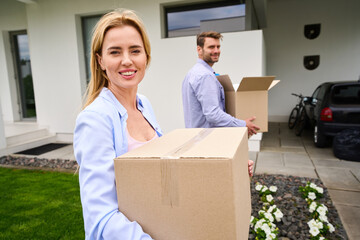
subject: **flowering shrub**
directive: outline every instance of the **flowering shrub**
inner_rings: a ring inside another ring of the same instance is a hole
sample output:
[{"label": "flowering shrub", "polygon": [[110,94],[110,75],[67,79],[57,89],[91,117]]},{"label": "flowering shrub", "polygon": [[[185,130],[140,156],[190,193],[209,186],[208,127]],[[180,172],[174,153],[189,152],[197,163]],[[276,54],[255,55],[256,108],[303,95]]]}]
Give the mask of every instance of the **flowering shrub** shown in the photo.
[{"label": "flowering shrub", "polygon": [[305,187],[300,186],[299,191],[301,192],[302,196],[306,201],[308,205],[309,209],[310,215],[312,219],[307,223],[310,229],[309,231],[311,235],[311,240],[326,240],[325,235],[326,235],[335,231],[334,226],[329,222],[327,217],[328,209],[324,204],[321,204],[315,201],[323,196],[323,188],[319,187],[313,183],[307,182]]},{"label": "flowering shrub", "polygon": [[257,184],[255,188],[259,193],[263,205],[262,209],[258,213],[260,218],[256,218],[251,215],[250,226],[252,231],[256,236],[256,240],[267,240],[278,239],[277,237],[279,230],[274,223],[274,221],[280,222],[284,214],[274,205],[274,199],[271,194],[277,192],[277,187],[273,186],[269,187],[259,184]]},{"label": "flowering shrub", "polygon": [[[301,193],[303,198],[306,199],[307,199],[307,198],[311,200],[310,202],[316,199],[323,197],[323,188],[319,187],[316,184],[308,182],[307,183],[305,187],[300,186],[299,189],[300,193]],[[307,201],[309,205],[309,201],[307,200]]]}]

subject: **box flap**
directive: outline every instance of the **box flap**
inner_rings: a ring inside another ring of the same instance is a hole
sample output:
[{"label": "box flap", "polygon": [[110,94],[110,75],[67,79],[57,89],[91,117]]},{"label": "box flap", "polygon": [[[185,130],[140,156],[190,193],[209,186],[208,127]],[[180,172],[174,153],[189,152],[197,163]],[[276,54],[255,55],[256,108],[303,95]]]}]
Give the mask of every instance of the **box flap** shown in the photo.
[{"label": "box flap", "polygon": [[241,82],[237,90],[238,91],[259,91],[268,90],[270,86],[275,78],[275,76],[266,76],[262,77],[244,77]]},{"label": "box flap", "polygon": [[219,158],[228,159],[233,157],[242,139],[247,132],[246,128],[210,128],[208,129],[195,128],[191,129],[177,129],[136,149],[118,157],[120,159],[148,159],[165,158],[176,159],[180,158],[219,159]]},{"label": "box flap", "polygon": [[273,80],[273,81],[268,89],[269,90],[281,81],[279,80]]},{"label": "box flap", "polygon": [[231,81],[228,75],[221,75],[217,76],[218,81],[221,83],[224,89],[224,91],[233,91],[235,90]]}]

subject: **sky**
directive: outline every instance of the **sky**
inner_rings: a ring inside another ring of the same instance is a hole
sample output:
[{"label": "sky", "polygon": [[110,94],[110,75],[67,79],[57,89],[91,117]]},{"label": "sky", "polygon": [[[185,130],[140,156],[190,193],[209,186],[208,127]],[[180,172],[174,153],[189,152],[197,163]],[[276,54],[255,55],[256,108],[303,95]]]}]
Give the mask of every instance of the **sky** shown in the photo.
[{"label": "sky", "polygon": [[231,6],[214,8],[188,11],[171,13],[168,14],[168,30],[180,29],[184,28],[195,27],[200,27],[200,20],[209,20],[225,18],[234,17],[245,16],[245,4],[241,4],[239,5],[235,5]]}]

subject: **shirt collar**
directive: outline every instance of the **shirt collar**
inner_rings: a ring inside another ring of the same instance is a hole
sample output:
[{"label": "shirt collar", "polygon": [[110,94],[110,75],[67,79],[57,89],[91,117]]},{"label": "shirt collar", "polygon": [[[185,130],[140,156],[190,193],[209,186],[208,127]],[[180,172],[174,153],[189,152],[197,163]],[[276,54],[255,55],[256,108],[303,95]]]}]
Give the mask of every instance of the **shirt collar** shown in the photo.
[{"label": "shirt collar", "polygon": [[212,72],[215,73],[215,72],[211,66],[203,60],[199,58],[197,59],[197,63],[198,63],[202,65],[207,69]]}]

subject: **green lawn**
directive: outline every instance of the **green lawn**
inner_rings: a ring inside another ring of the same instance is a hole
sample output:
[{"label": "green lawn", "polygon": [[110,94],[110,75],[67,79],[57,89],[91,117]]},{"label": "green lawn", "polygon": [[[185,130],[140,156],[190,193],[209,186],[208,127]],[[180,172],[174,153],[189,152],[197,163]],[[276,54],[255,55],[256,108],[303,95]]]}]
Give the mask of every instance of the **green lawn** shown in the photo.
[{"label": "green lawn", "polygon": [[0,168],[0,239],[32,239],[52,239],[84,239],[84,234],[82,212],[79,192],[78,175],[74,175],[69,173],[64,173],[45,171],[25,170]]}]

